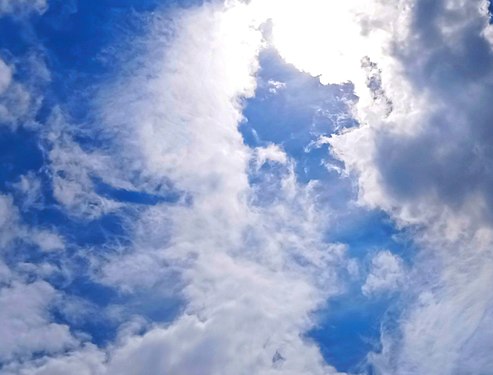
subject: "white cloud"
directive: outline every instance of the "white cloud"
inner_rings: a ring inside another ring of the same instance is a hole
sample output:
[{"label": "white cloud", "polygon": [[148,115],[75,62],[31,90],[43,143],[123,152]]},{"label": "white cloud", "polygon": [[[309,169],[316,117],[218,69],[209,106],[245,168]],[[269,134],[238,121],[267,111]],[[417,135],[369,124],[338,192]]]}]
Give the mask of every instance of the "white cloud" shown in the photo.
[{"label": "white cloud", "polygon": [[[79,339],[72,335],[68,326],[54,322],[52,314],[53,309],[60,301],[63,295],[43,279],[59,274],[58,268],[47,262],[29,263],[22,260],[22,256],[30,245],[37,245],[43,252],[63,248],[63,241],[55,234],[44,230],[31,228],[23,223],[17,209],[9,196],[0,195],[0,242],[2,250],[0,257],[0,319],[2,323],[0,330],[1,339],[0,346],[0,362],[6,367],[19,361],[30,360],[34,354],[44,354],[49,355],[66,351],[79,346]],[[20,261],[16,258],[21,254]]]},{"label": "white cloud", "polygon": [[42,194],[42,188],[40,179],[32,172],[27,173],[27,174],[20,176],[18,181],[12,184],[18,194],[22,196],[20,209],[25,210],[42,207],[44,202],[44,198]]},{"label": "white cloud", "polygon": [[[406,290],[408,301],[399,328],[384,331],[382,353],[371,358],[381,374],[403,374],[432,373],[448,374],[489,372],[491,363],[483,348],[491,348],[488,324],[491,320],[493,295],[484,286],[493,282],[491,254],[492,212],[491,143],[493,58],[487,1],[440,0],[436,1],[410,0],[389,3],[382,1],[348,2],[334,4],[313,0],[263,5],[273,17],[273,42],[285,59],[301,70],[320,77],[323,83],[351,80],[360,99],[353,112],[360,126],[328,138],[332,153],[345,163],[346,171],[356,176],[361,204],[370,208],[383,209],[403,228],[412,228],[416,245],[421,249],[409,278],[410,284]],[[369,276],[368,292],[386,279]],[[365,67],[360,62],[366,57]]]},{"label": "white cloud", "polygon": [[36,230],[31,232],[30,236],[32,242],[38,245],[42,251],[50,251],[63,250],[65,246],[62,238],[58,234],[54,233],[44,230]]},{"label": "white cloud", "polygon": [[[493,59],[489,41],[484,38],[489,28],[485,1],[442,1],[430,2],[415,0],[388,4],[373,2],[381,10],[368,18],[366,23],[355,23],[356,28],[366,25],[379,28],[383,48],[366,51],[369,57],[381,71],[379,92],[391,102],[391,113],[371,88],[365,93],[367,82],[358,73],[351,77],[362,100],[354,110],[361,126],[329,138],[333,153],[345,163],[347,171],[356,175],[359,188],[359,202],[368,207],[382,209],[389,213],[401,227],[416,229],[415,242],[422,250],[409,277],[412,281],[407,289],[409,301],[403,314],[400,328],[383,331],[383,354],[373,356],[372,361],[382,374],[440,373],[445,374],[488,372],[489,368],[483,349],[490,342],[486,325],[490,318],[493,295],[481,285],[490,285],[493,280],[491,257],[491,170],[490,124],[493,117],[490,104]],[[332,74],[330,64],[318,68],[306,62],[300,68],[314,75]],[[305,61],[317,60],[321,55],[317,48],[306,49]],[[312,34],[314,46],[319,47],[328,41],[323,35]],[[369,278],[368,288],[379,283],[380,279]],[[372,38],[372,30],[367,35]]]},{"label": "white cloud", "polygon": [[267,84],[269,88],[269,92],[272,94],[277,94],[278,92],[286,87],[286,83],[278,81],[273,80],[269,80],[267,83]]},{"label": "white cloud", "polygon": [[0,16],[10,14],[17,15],[34,11],[39,13],[43,13],[47,8],[47,4],[46,0],[0,0]]},{"label": "white cloud", "polygon": [[0,194],[0,244],[6,251],[12,244],[13,240],[20,240],[27,244],[33,244],[37,246],[43,251],[47,251],[60,250],[64,248],[64,243],[62,238],[57,234],[49,230],[37,228],[32,228],[22,223],[18,210],[10,196]]},{"label": "white cloud", "polygon": [[[17,65],[15,61],[8,64],[0,58],[0,124],[9,127],[14,130],[21,126],[32,129],[36,128],[38,124],[35,120],[35,115],[41,105],[42,97],[38,92],[39,87],[50,79],[47,69],[42,58],[34,54],[25,57],[25,61],[22,66],[29,71],[29,75],[21,82],[16,78],[14,79]],[[2,4],[0,1],[0,18]]]},{"label": "white cloud", "polygon": [[87,153],[73,140],[69,124],[60,108],[55,108],[49,120],[49,127],[43,135],[47,144],[47,149],[53,194],[58,203],[71,215],[92,219],[116,210],[121,206],[119,203],[101,196],[95,192],[92,177],[101,176],[109,178],[117,173],[112,167],[114,163],[105,155],[97,152]]},{"label": "white cloud", "polygon": [[[331,5],[324,1],[294,1],[230,3],[225,8],[208,5],[173,14],[173,31],[157,16],[149,38],[138,42],[141,49],[128,55],[143,55],[122,68],[125,73],[96,99],[102,125],[99,130],[108,141],[104,155],[83,150],[53,120],[46,135],[55,198],[71,214],[93,219],[118,209],[120,205],[95,193],[92,179],[95,175],[115,186],[137,187],[172,186],[191,198],[139,210],[127,228],[130,242],[108,255],[90,255],[94,280],[131,294],[163,287],[186,302],[181,315],[172,323],[147,327],[147,333],[131,332],[106,348],[84,347],[22,364],[11,363],[4,372],[27,374],[122,374],[171,372],[175,374],[228,374],[242,372],[250,374],[335,374],[323,360],[317,347],[302,337],[315,323],[311,314],[341,288],[334,269],[343,265],[357,278],[357,263],[345,260],[345,245],[325,244],[321,235],[331,217],[316,204],[320,187],[315,182],[304,187],[296,181],[292,161],[276,146],[252,150],[245,146],[237,127],[242,118],[242,101],[254,93],[258,51],[264,43],[258,27],[263,18],[273,18],[273,42],[287,61],[326,82],[354,81],[360,100],[354,110],[361,127],[321,139],[358,179],[360,204],[387,211],[402,227],[417,225],[416,244],[423,248],[406,280],[406,308],[397,327],[382,331],[383,352],[370,358],[381,374],[432,374],[479,373],[490,369],[483,352],[489,345],[493,297],[487,287],[492,281],[490,185],[489,109],[490,56],[482,52],[487,16],[478,12],[481,1],[401,1],[391,5],[380,1]],[[34,299],[25,309],[27,320],[40,323],[33,330],[47,337],[45,350],[55,353],[77,344],[62,325],[51,324],[47,311],[56,292],[43,282],[5,288],[6,299],[22,290],[46,297],[46,304]],[[404,268],[400,259],[386,251],[376,254],[362,291],[367,295],[391,290],[402,283]],[[270,161],[277,165],[276,185],[265,176],[256,188],[249,184],[250,163],[260,165]],[[0,229],[9,234],[15,212],[8,198],[0,200]],[[40,340],[28,344],[12,340],[3,355],[39,350]],[[0,86],[5,94],[12,89],[11,68],[0,67]],[[46,250],[60,247],[55,234],[43,234],[37,243]],[[376,64],[369,69],[360,67],[365,55]],[[5,264],[0,273],[6,281],[14,276]],[[260,200],[274,188],[276,199]],[[157,305],[164,294],[153,293]],[[16,224],[24,233],[37,233]],[[291,27],[295,18],[303,27]],[[4,244],[12,240],[5,233]],[[59,346],[52,342],[59,335]]]},{"label": "white cloud", "polygon": [[70,374],[85,375],[101,375],[106,374],[104,363],[106,359],[105,353],[99,350],[96,346],[88,344],[80,350],[67,353],[67,355],[59,358],[45,358],[35,361],[28,365],[22,365],[18,363],[13,363],[6,366],[2,369],[2,374],[9,375],[66,375]]},{"label": "white cloud", "polygon": [[[131,294],[147,292],[156,305],[163,294],[152,290],[162,287],[172,291],[184,301],[183,312],[166,326],[152,325],[145,334],[131,333],[100,351],[87,348],[13,367],[20,374],[92,373],[113,374],[232,374],[336,374],[335,370],[325,363],[317,346],[303,336],[315,323],[312,313],[341,289],[335,267],[345,263],[345,245],[324,243],[322,229],[330,217],[316,205],[320,187],[315,183],[302,186],[296,180],[292,163],[281,149],[273,146],[255,151],[245,146],[238,130],[244,98],[254,94],[258,52],[263,42],[256,15],[247,4],[232,2],[225,7],[209,4],[173,14],[174,38],[170,40],[168,27],[158,23],[148,39],[137,44],[147,46],[137,68],[103,91],[97,102],[101,109],[102,132],[109,136],[108,155],[118,155],[109,163],[95,155],[82,155],[78,147],[57,134],[53,135],[54,145],[49,157],[53,164],[55,197],[72,210],[77,210],[82,192],[91,191],[89,170],[101,175],[116,175],[109,168],[118,167],[119,177],[139,186],[171,183],[178,191],[186,192],[191,198],[174,204],[161,204],[141,210],[127,229],[131,243],[108,254],[91,254],[94,280]],[[267,204],[258,204],[257,196],[264,193],[249,184],[250,165],[257,159],[275,161],[282,170],[277,199]]]},{"label": "white cloud", "polygon": [[2,60],[0,58],[0,95],[8,88],[11,82],[12,78],[12,71],[10,67]]},{"label": "white cloud", "polygon": [[48,309],[56,297],[56,292],[47,282],[37,281],[30,284],[26,284],[15,281],[8,286],[0,289],[0,303],[2,307],[0,311],[0,318],[2,322],[1,332],[2,338],[0,345],[0,360],[5,362],[17,357],[29,359],[33,353],[40,352],[51,353],[61,351],[77,345],[77,341],[71,335],[67,326],[51,322]]},{"label": "white cloud", "polygon": [[14,82],[7,85],[0,97],[0,123],[9,125],[15,127],[21,122],[28,119],[32,103],[32,97],[23,85]]},{"label": "white cloud", "polygon": [[404,280],[405,272],[402,260],[398,256],[393,254],[390,251],[386,250],[377,253],[373,258],[371,262],[370,272],[362,288],[362,293],[368,296],[373,294],[382,292],[393,291],[400,288],[402,283]]},{"label": "white cloud", "polygon": [[272,144],[266,147],[261,147],[256,149],[256,159],[257,169],[267,162],[274,162],[282,164],[286,164],[288,162],[288,158],[285,152],[277,145]]}]

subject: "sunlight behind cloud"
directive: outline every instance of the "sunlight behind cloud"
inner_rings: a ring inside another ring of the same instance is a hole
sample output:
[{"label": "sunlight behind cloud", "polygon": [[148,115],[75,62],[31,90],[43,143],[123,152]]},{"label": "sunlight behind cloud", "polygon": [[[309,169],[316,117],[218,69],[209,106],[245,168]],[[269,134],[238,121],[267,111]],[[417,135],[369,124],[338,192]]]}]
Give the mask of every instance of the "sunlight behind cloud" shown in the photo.
[{"label": "sunlight behind cloud", "polygon": [[370,15],[375,12],[376,6],[373,1],[356,2],[356,1],[337,2],[321,0],[290,0],[286,1],[273,0],[252,2],[252,7],[257,7],[272,24],[271,42],[286,62],[293,64],[297,69],[319,77],[322,84],[347,82],[360,80],[362,74],[361,59],[366,56],[379,56],[383,41],[378,28],[373,28],[371,33],[365,29],[370,21]]}]

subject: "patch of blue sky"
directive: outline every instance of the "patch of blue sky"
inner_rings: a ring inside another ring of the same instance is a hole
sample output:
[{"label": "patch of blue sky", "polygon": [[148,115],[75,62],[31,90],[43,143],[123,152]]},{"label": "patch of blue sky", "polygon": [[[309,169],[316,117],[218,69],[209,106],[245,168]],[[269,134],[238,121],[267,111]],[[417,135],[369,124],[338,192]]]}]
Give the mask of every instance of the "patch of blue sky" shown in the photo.
[{"label": "patch of blue sky", "polygon": [[66,323],[75,331],[85,332],[91,336],[91,341],[98,346],[105,346],[114,341],[118,329],[122,322],[129,320],[133,317],[138,316],[148,322],[158,323],[171,321],[179,315],[183,307],[183,301],[179,298],[160,295],[158,304],[156,299],[144,294],[135,294],[118,292],[113,288],[102,285],[89,279],[80,277],[61,289],[71,298],[82,302],[83,310],[74,315],[71,311],[61,308],[54,311],[57,323]]},{"label": "patch of blue sky", "polygon": [[[338,220],[327,234],[327,241],[350,244],[350,256],[363,257],[370,248],[380,249],[385,248],[395,249],[400,253],[405,253],[401,246],[410,246],[401,240],[406,236],[396,228],[387,214],[380,211],[371,211],[356,207],[352,202],[356,197],[356,192],[350,181],[335,171],[327,168],[324,163],[331,162],[338,163],[331,156],[327,145],[317,148],[307,148],[311,143],[316,142],[320,136],[328,136],[344,128],[355,126],[355,121],[348,115],[348,103],[357,100],[353,93],[352,84],[323,86],[318,79],[299,71],[282,61],[275,51],[267,50],[261,54],[260,61],[261,65],[256,96],[248,101],[244,113],[246,120],[240,127],[245,143],[252,147],[266,146],[271,143],[281,146],[289,156],[295,159],[297,176],[300,181],[305,183],[311,180],[322,180],[328,192],[326,199],[335,201],[331,205],[344,210],[344,220]],[[265,173],[275,173],[275,167],[264,166]],[[252,183],[261,183],[261,175],[252,176]],[[327,114],[321,117],[320,112]]]},{"label": "patch of blue sky", "polygon": [[397,229],[392,223],[386,214],[379,211],[370,211],[361,210],[350,214],[339,222],[337,227],[332,229],[328,236],[329,240],[348,244],[348,256],[358,260],[360,268],[358,276],[347,282],[347,289],[340,295],[330,299],[324,309],[318,312],[319,325],[307,335],[318,343],[326,360],[339,370],[343,372],[372,374],[371,369],[367,368],[367,355],[371,352],[380,352],[380,342],[381,326],[390,320],[389,315],[395,316],[401,305],[400,301],[402,297],[399,290],[386,293],[379,293],[369,296],[364,295],[361,289],[369,272],[369,266],[374,255],[383,249],[388,250],[397,255],[408,265],[413,263],[416,253],[416,246],[410,239],[408,234]]},{"label": "patch of blue sky", "polygon": [[329,175],[323,162],[330,158],[325,145],[318,148],[310,147],[322,135],[327,135],[339,128],[355,126],[356,122],[347,116],[347,103],[356,99],[353,93],[353,88],[351,84],[343,85],[323,85],[315,78],[300,72],[290,65],[285,64],[275,50],[269,49],[262,52],[260,56],[260,71],[258,75],[258,88],[255,97],[248,101],[244,113],[247,120],[240,127],[246,144],[252,147],[265,146],[271,143],[281,145],[288,155],[297,161],[296,170],[299,180],[306,182],[313,179],[326,179]]},{"label": "patch of blue sky", "polygon": [[15,132],[10,131],[8,128],[0,126],[0,188],[4,191],[8,188],[10,184],[18,179],[21,175],[33,170],[38,170],[43,166],[44,162],[43,154],[39,146],[37,134],[29,130],[21,129]]},{"label": "patch of blue sky", "polygon": [[492,23],[493,25],[493,2],[489,1],[488,7],[490,18],[490,23]]},{"label": "patch of blue sky", "polygon": [[377,300],[372,300],[365,297],[356,289],[348,292],[352,294],[350,299],[346,296],[333,298],[324,312],[320,314],[319,319],[324,323],[307,333],[309,337],[317,342],[325,359],[339,371],[351,373],[367,373],[367,363],[366,359],[369,352],[377,352],[381,349],[379,340],[382,321],[389,311],[394,305],[395,299],[391,297]]}]

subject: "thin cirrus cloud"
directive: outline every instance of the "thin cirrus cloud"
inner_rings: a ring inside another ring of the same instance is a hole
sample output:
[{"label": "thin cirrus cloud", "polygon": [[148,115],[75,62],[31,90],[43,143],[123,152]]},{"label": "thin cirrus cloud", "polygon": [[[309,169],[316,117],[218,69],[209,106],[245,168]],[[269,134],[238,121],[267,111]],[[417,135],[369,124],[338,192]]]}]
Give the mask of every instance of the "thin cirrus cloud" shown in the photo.
[{"label": "thin cirrus cloud", "polygon": [[8,14],[12,14],[16,16],[24,13],[33,12],[43,13],[47,7],[47,2],[44,0],[2,0],[0,3],[0,16]]}]

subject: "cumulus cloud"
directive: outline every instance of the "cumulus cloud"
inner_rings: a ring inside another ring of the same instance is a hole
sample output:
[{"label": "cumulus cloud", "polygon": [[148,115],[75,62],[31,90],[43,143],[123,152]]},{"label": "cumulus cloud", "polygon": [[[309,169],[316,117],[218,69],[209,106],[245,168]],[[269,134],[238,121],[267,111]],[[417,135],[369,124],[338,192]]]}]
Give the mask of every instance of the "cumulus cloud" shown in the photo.
[{"label": "cumulus cloud", "polygon": [[79,341],[72,337],[67,325],[53,323],[50,318],[49,309],[57,295],[56,291],[46,282],[38,281],[30,284],[14,281],[8,286],[0,289],[0,302],[2,306],[0,313],[0,318],[3,322],[1,330],[2,336],[2,341],[0,345],[0,360],[5,363],[15,358],[29,359],[34,353],[39,352],[51,353],[58,352],[74,347]]},{"label": "cumulus cloud", "polygon": [[397,290],[400,287],[403,280],[405,271],[401,259],[387,250],[376,253],[371,262],[370,272],[362,288],[363,294],[369,296],[375,293]]},{"label": "cumulus cloud", "polygon": [[[314,183],[303,185],[297,181],[292,162],[278,146],[271,146],[254,150],[245,145],[237,128],[242,118],[243,100],[254,94],[258,52],[264,43],[257,13],[247,4],[232,2],[225,5],[207,4],[173,14],[172,29],[159,18],[152,25],[149,37],[136,45],[144,47],[142,60],[127,62],[116,81],[103,88],[96,100],[102,127],[95,129],[108,139],[104,156],[83,151],[72,139],[55,130],[47,136],[55,198],[72,212],[86,213],[79,209],[89,197],[100,198],[91,187],[93,174],[107,177],[112,185],[126,183],[139,187],[172,185],[190,198],[173,203],[163,203],[141,209],[128,227],[128,242],[110,252],[89,254],[93,281],[118,290],[129,296],[143,294],[156,305],[164,295],[154,290],[164,288],[184,303],[179,315],[171,322],[146,326],[140,331],[122,335],[118,341],[103,348],[85,347],[21,364],[12,364],[6,370],[22,374],[71,373],[133,374],[137,373],[212,374],[336,374],[336,370],[325,363],[319,349],[303,335],[317,323],[311,314],[341,290],[335,266],[345,263],[346,246],[324,242],[322,227],[328,215],[316,203],[321,187]],[[266,192],[252,185],[251,174],[262,174],[261,168],[251,167],[267,163],[279,169],[280,177],[276,182],[277,198],[268,202],[258,197]],[[128,66],[135,67],[127,76]]]},{"label": "cumulus cloud", "polygon": [[[488,27],[488,17],[482,1],[463,2],[447,1],[432,2],[414,1],[413,6],[404,13],[407,18],[405,31],[394,34],[395,45],[392,57],[401,68],[382,71],[383,87],[393,104],[392,113],[386,117],[368,107],[359,109],[363,120],[360,128],[333,138],[331,142],[334,151],[358,177],[361,201],[368,206],[382,208],[391,214],[401,226],[413,225],[422,229],[416,240],[425,251],[416,265],[414,288],[420,302],[411,303],[398,332],[384,331],[384,352],[374,360],[383,372],[409,374],[419,372],[452,374],[464,372],[477,373],[487,371],[488,366],[483,359],[484,353],[481,349],[489,340],[484,327],[493,296],[480,285],[491,283],[490,243],[491,221],[490,152],[490,134],[489,127],[492,117],[487,98],[491,97],[492,53],[484,32]],[[477,352],[477,361],[462,362],[466,345],[468,353]],[[470,338],[474,335],[477,348],[472,350]]]},{"label": "cumulus cloud", "polygon": [[43,279],[51,276],[57,272],[56,268],[48,263],[27,263],[12,256],[13,253],[27,251],[25,246],[36,245],[41,251],[48,251],[63,248],[63,242],[56,234],[43,230],[31,228],[23,224],[18,211],[9,196],[0,195],[0,238],[2,250],[0,254],[0,302],[2,306],[0,312],[2,341],[0,345],[0,360],[4,365],[21,360],[30,360],[35,353],[53,354],[75,347],[79,344],[79,340],[72,335],[68,326],[54,322],[52,314],[52,310],[62,296],[55,288]]},{"label": "cumulus cloud", "polygon": [[266,147],[258,148],[256,151],[256,159],[258,168],[267,162],[274,162],[282,164],[286,164],[288,160],[286,153],[278,146],[272,144]]},{"label": "cumulus cloud", "polygon": [[[493,295],[483,290],[479,283],[488,284],[490,276],[491,190],[489,186],[489,124],[492,118],[487,99],[491,95],[492,53],[483,31],[490,27],[482,2],[437,2],[433,4],[417,1],[409,17],[409,33],[399,36],[409,41],[412,35],[416,43],[397,46],[396,58],[402,66],[402,74],[388,75],[386,86],[398,103],[387,120],[376,119],[352,133],[348,133],[334,139],[334,149],[353,171],[358,172],[362,200],[367,204],[387,209],[402,225],[418,225],[424,228],[421,244],[426,248],[428,260],[418,263],[418,267],[425,276],[433,272],[426,264],[437,264],[442,275],[415,286],[419,290],[433,288],[426,303],[413,305],[403,324],[404,339],[400,343],[402,352],[385,353],[387,364],[396,362],[389,357],[397,357],[397,367],[401,373],[410,373],[418,367],[420,371],[454,373],[465,366],[460,361],[463,346],[474,333],[478,350],[478,362],[466,370],[475,373],[485,371],[479,348],[488,342],[487,336],[480,335]],[[405,102],[413,104],[411,113],[405,110]],[[428,359],[424,359],[425,347],[428,347]],[[439,321],[446,321],[447,328],[439,325]],[[461,326],[460,330],[454,331],[451,326]],[[408,82],[408,87],[402,85],[398,80]],[[353,153],[356,148],[362,150],[361,154]],[[428,338],[424,339],[420,332],[426,332]]]},{"label": "cumulus cloud", "polygon": [[[137,40],[114,81],[102,88],[95,100],[97,123],[92,129],[106,141],[104,152],[84,149],[70,133],[68,121],[55,110],[43,138],[54,197],[69,215],[90,220],[118,211],[124,205],[95,192],[95,176],[111,186],[134,190],[164,192],[171,186],[183,195],[177,202],[139,208],[126,229],[127,241],[107,251],[87,254],[92,280],[129,296],[144,295],[157,305],[166,297],[184,301],[178,316],[166,324],[145,324],[134,330],[121,329],[118,340],[101,348],[88,344],[81,346],[64,325],[53,323],[48,310],[59,293],[45,281],[18,279],[29,266],[0,263],[0,277],[6,284],[1,295],[14,306],[20,294],[36,295],[17,317],[8,309],[5,318],[42,337],[30,342],[7,327],[9,339],[0,352],[6,358],[29,358],[31,351],[51,354],[31,361],[13,361],[1,370],[7,374],[125,374],[170,372],[176,374],[332,374],[336,371],[325,363],[318,348],[303,337],[315,324],[312,313],[341,290],[337,269],[343,266],[354,279],[363,273],[355,260],[346,260],[346,245],[326,243],[323,235],[331,216],[317,204],[322,187],[317,181],[302,185],[296,178],[293,160],[276,144],[254,150],[245,145],[239,132],[244,100],[254,94],[259,51],[266,43],[260,25],[269,18],[273,29],[270,41],[285,60],[325,82],[353,82],[360,101],[353,108],[359,126],[323,136],[311,146],[330,145],[332,154],[344,162],[346,175],[356,178],[360,205],[385,211],[400,227],[408,230],[420,251],[409,270],[399,257],[385,250],[375,254],[361,292],[368,297],[400,289],[403,311],[396,324],[383,323],[381,352],[370,355],[369,360],[380,374],[445,374],[480,373],[490,370],[491,332],[493,296],[488,287],[493,282],[491,203],[491,86],[493,58],[486,2],[478,0],[402,1],[391,4],[375,0],[330,4],[323,0],[255,1],[208,4],[175,13],[164,22],[159,14],[149,25],[149,37]],[[20,236],[46,252],[64,247],[62,237],[23,225],[10,197],[0,198],[0,242],[6,246]],[[0,66],[0,115],[10,124],[22,117],[22,92],[28,103],[30,93],[13,79],[15,67],[2,62]],[[17,189],[36,202],[35,181],[26,177],[17,184]],[[286,87],[273,80],[267,84],[273,95]],[[13,2],[0,1],[0,13],[13,8]],[[42,9],[45,3],[36,1],[34,8]]]},{"label": "cumulus cloud", "polygon": [[[492,282],[491,245],[491,130],[492,113],[490,104],[493,58],[487,1],[434,1],[412,0],[387,4],[381,1],[369,1],[355,10],[352,3],[329,5],[314,1],[312,9],[332,11],[352,20],[332,29],[333,23],[323,21],[302,30],[295,36],[282,30],[283,18],[295,20],[294,12],[281,12],[277,27],[282,39],[273,39],[285,60],[326,82],[339,82],[345,79],[351,80],[360,99],[353,111],[361,126],[322,139],[329,142],[333,154],[345,163],[346,171],[356,177],[360,203],[369,208],[383,209],[403,228],[412,228],[415,242],[421,250],[411,273],[406,310],[397,329],[391,325],[383,331],[383,352],[370,358],[382,374],[440,373],[445,374],[489,372],[489,362],[484,360],[484,348],[490,348],[487,325],[491,312],[492,294],[483,288]],[[352,46],[338,54],[321,47],[331,41],[326,35],[332,31],[344,45]],[[305,2],[291,2],[302,14]],[[306,18],[314,23],[318,23],[308,10]],[[466,354],[475,359],[464,361]],[[277,21],[273,19],[274,35]]]},{"label": "cumulus cloud", "polygon": [[43,358],[28,365],[22,365],[18,363],[13,363],[4,367],[2,373],[8,375],[18,374],[27,375],[63,375],[70,374],[93,375],[101,375],[105,374],[105,368],[104,363],[106,359],[105,354],[99,350],[96,346],[88,344],[80,350],[68,353],[66,356],[59,358]]},{"label": "cumulus cloud", "polygon": [[[167,49],[168,57],[159,69],[156,81],[150,80],[144,90],[152,90],[152,96],[160,105],[149,108],[148,103],[137,100],[130,94],[123,98],[134,110],[140,122],[130,122],[128,117],[115,119],[113,106],[105,107],[105,117],[112,122],[121,123],[140,140],[138,152],[146,173],[153,177],[166,175],[180,188],[193,194],[191,205],[151,207],[144,215],[134,235],[135,245],[129,256],[128,267],[112,267],[113,259],[103,269],[106,282],[116,280],[129,288],[133,279],[137,282],[133,287],[149,286],[170,279],[168,271],[177,273],[179,282],[183,283],[180,295],[186,302],[185,314],[168,327],[154,329],[142,337],[132,337],[126,346],[116,352],[108,371],[144,372],[150,366],[140,359],[152,353],[167,353],[154,367],[157,373],[165,371],[188,374],[217,374],[241,371],[260,374],[277,372],[325,374],[333,372],[323,361],[317,348],[301,338],[312,323],[308,315],[337,289],[330,265],[337,258],[335,250],[323,244],[317,231],[317,215],[310,192],[298,187],[289,169],[277,202],[271,207],[250,206],[251,196],[257,193],[248,184],[249,161],[256,155],[243,144],[237,127],[241,117],[241,97],[253,94],[257,52],[261,43],[261,32],[254,28],[246,5],[234,5],[226,10],[205,6],[179,17],[180,34]],[[256,161],[262,164],[269,160],[284,165],[288,158],[278,147],[257,150]],[[282,364],[272,360],[278,351],[285,360]],[[207,75],[197,67],[208,65]],[[162,91],[160,87],[175,87],[174,91]],[[298,263],[302,258],[308,265],[304,268]],[[131,276],[146,273],[145,279]],[[181,100],[184,92],[189,96],[187,101]],[[156,264],[167,265],[167,269],[159,268]],[[134,145],[125,145],[130,150],[135,150]],[[317,278],[310,272],[316,268]],[[326,286],[318,290],[318,283]],[[178,348],[176,342],[185,343]],[[234,329],[235,335],[227,334]]]}]

